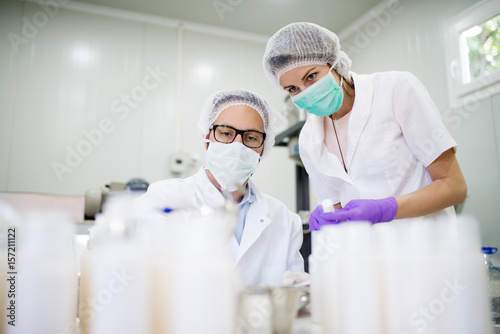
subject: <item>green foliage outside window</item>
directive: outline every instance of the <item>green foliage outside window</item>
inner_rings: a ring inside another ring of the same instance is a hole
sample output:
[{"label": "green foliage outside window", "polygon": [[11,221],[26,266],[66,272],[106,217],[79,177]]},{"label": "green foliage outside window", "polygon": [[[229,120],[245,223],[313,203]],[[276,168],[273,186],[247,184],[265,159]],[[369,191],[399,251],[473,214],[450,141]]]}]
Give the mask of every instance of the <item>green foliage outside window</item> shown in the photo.
[{"label": "green foliage outside window", "polygon": [[500,14],[478,25],[473,27],[461,34],[466,38],[466,42],[468,49],[468,56],[470,75],[470,79],[474,79],[494,72],[500,70]]}]

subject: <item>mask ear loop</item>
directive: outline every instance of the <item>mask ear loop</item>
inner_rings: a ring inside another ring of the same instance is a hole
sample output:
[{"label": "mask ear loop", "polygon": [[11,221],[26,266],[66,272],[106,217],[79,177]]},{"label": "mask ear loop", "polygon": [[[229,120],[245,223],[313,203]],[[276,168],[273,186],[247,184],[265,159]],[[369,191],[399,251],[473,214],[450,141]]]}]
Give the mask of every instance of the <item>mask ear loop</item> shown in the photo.
[{"label": "mask ear loop", "polygon": [[[342,89],[343,77],[343,75],[342,77],[339,73],[339,75],[341,78],[339,87]],[[334,66],[331,66],[329,73],[330,72],[331,74],[332,70],[334,70]]]},{"label": "mask ear loop", "polygon": [[202,144],[204,144],[206,151],[210,145],[211,141],[207,138],[203,139],[202,140]]}]

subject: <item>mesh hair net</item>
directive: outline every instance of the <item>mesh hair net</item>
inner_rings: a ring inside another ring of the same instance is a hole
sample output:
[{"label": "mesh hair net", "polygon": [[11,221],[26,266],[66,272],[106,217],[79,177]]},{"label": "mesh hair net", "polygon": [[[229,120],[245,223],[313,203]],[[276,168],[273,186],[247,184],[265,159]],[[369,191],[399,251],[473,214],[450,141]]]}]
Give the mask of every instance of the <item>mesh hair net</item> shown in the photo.
[{"label": "mesh hair net", "polygon": [[263,64],[266,76],[273,84],[281,89],[279,82],[281,76],[285,73],[295,68],[310,65],[324,65],[328,64],[332,65],[339,75],[343,76],[348,82],[352,82],[350,73],[351,63],[352,63],[347,54],[340,50],[340,43],[336,34],[322,27],[312,23],[304,22],[298,22],[287,25],[276,32],[268,41],[263,58]]},{"label": "mesh hair net", "polygon": [[262,157],[266,157],[268,155],[271,148],[275,142],[274,124],[268,103],[261,97],[255,93],[247,90],[233,89],[219,91],[211,95],[206,101],[203,107],[198,124],[198,131],[204,141],[209,133],[209,128],[223,111],[230,107],[238,105],[245,105],[250,107],[257,111],[263,120],[264,130],[266,137],[263,146],[264,148]]}]

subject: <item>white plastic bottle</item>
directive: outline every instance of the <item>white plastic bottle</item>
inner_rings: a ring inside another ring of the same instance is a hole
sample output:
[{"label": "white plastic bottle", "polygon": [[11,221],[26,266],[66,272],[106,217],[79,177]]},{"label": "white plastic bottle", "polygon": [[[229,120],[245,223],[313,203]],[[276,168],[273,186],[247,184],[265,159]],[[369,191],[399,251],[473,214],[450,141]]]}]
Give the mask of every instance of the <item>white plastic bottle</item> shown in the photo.
[{"label": "white plastic bottle", "polygon": [[317,283],[315,296],[316,296],[315,312],[321,324],[323,333],[340,333],[342,317],[341,318],[342,301],[341,296],[343,288],[341,284],[340,249],[343,245],[343,229],[338,225],[327,225],[322,227],[319,233],[318,241],[315,256],[316,263],[315,278],[315,283]]},{"label": "white plastic bottle", "polygon": [[84,317],[89,324],[91,334],[101,334],[118,333],[125,334],[150,333],[150,302],[149,273],[143,256],[133,237],[135,230],[135,223],[131,210],[131,204],[132,198],[125,195],[109,198],[102,215],[98,216],[95,224],[102,226],[95,237],[96,244],[91,253],[90,266],[89,294],[87,300],[83,300],[80,317]]},{"label": "white plastic bottle", "polygon": [[88,240],[86,249],[82,253],[80,259],[80,265],[79,292],[78,314],[79,322],[79,326],[81,334],[90,334],[90,320],[86,312],[88,312],[86,303],[89,299],[90,295],[90,291],[91,269],[91,259],[92,255],[91,244],[91,240]]},{"label": "white plastic bottle", "polygon": [[405,258],[402,254],[402,250],[405,246],[404,240],[402,240],[401,230],[404,224],[397,224],[388,223],[384,224],[376,224],[372,226],[375,246],[375,259],[380,277],[379,283],[381,319],[382,333],[387,334],[401,334],[408,323],[408,317],[404,317],[403,305],[406,301],[405,296],[405,292],[408,287],[404,278],[404,270]]},{"label": "white plastic bottle", "polygon": [[445,331],[458,334],[477,333],[492,333],[492,327],[490,319],[490,307],[488,295],[488,278],[481,247],[479,223],[476,219],[466,216],[460,216],[453,219],[440,223],[440,252],[443,256],[440,264],[444,285],[440,291],[439,297],[435,296],[434,305],[428,305],[430,310],[434,307],[435,322],[440,324],[440,334]]},{"label": "white plastic bottle", "polygon": [[178,334],[202,333],[209,334],[232,333],[236,327],[236,314],[237,296],[232,261],[229,250],[229,240],[237,213],[223,210],[217,210],[206,214],[194,213],[185,221],[178,221],[183,228],[178,237],[183,240],[176,252],[178,266],[172,279],[173,289],[172,299],[175,306],[172,315],[173,333]]},{"label": "white plastic bottle", "polygon": [[339,272],[341,289],[339,298],[341,307],[339,311],[341,321],[340,326],[340,333],[351,334],[366,333],[377,334],[382,333],[381,328],[380,300],[379,291],[379,277],[374,256],[374,249],[372,240],[371,223],[362,221],[345,223],[338,225],[342,230],[343,244],[339,249]]},{"label": "white plastic bottle", "polygon": [[[333,249],[322,230],[318,231],[311,231],[311,254],[308,259],[310,279],[310,300],[311,318],[313,323],[320,325],[322,324],[322,308],[321,303],[322,305],[323,294],[321,289],[322,283],[322,275],[321,271],[326,267],[322,263],[330,257],[333,251]],[[324,199],[322,202],[322,206],[323,212],[334,212],[333,202],[329,199]]]},{"label": "white plastic bottle", "polygon": [[147,226],[141,226],[137,231],[141,249],[144,255],[144,261],[148,268],[149,276],[149,285],[151,286],[150,311],[149,320],[151,334],[169,334],[173,333],[173,315],[175,304],[173,296],[175,288],[174,283],[174,277],[181,264],[178,260],[178,255],[179,246],[183,241],[180,237],[180,232],[182,228],[178,221],[183,221],[181,212],[172,212],[165,215],[164,219],[159,219],[156,224],[151,224]]},{"label": "white plastic bottle", "polygon": [[500,258],[498,255],[498,247],[483,247],[482,249],[484,254],[486,267],[488,271],[488,280],[489,294],[491,310],[491,314],[492,322],[496,327],[500,327]]},{"label": "white plastic bottle", "polygon": [[73,243],[75,232],[74,222],[57,213],[40,212],[27,215],[16,230],[16,267],[8,269],[17,273],[7,276],[16,280],[15,295],[10,301],[15,300],[16,308],[16,326],[7,326],[6,333],[72,333],[76,331],[77,277],[76,258],[73,248]]}]

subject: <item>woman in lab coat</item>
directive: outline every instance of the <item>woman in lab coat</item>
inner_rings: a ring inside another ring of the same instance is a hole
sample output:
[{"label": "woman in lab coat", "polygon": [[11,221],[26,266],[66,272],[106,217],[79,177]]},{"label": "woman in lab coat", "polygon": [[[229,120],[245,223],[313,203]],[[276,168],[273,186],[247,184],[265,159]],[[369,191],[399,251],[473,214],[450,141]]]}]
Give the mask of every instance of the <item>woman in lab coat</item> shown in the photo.
[{"label": "woman in lab coat", "polygon": [[312,23],[301,22],[287,25],[274,34],[268,42],[263,60],[266,75],[276,86],[287,91],[297,106],[308,111],[309,116],[299,136],[299,154],[310,178],[318,204],[327,199],[332,200],[336,210],[332,213],[323,212],[321,204],[311,213],[310,224],[312,229],[317,230],[323,225],[352,220],[366,220],[376,223],[421,216],[436,219],[455,215],[453,205],[464,202],[467,190],[465,181],[455,156],[456,144],[444,125],[439,112],[422,83],[409,72],[381,72],[368,75],[357,74],[351,71],[351,61],[341,49],[338,37],[331,31]]},{"label": "woman in lab coat", "polygon": [[302,223],[300,217],[291,211],[280,201],[260,192],[250,179],[256,169],[261,157],[267,155],[274,144],[274,136],[268,103],[255,93],[244,90],[224,90],[215,93],[206,101],[199,120],[198,129],[206,148],[206,164],[193,176],[183,179],[169,179],[151,184],[146,193],[136,200],[135,207],[139,228],[144,228],[162,218],[164,207],[174,210],[199,209],[202,203],[213,208],[224,206],[225,200],[222,191],[230,193],[239,208],[238,222],[230,242],[230,247],[234,263],[234,268],[242,280],[244,286],[267,285],[281,285],[284,272],[303,272],[304,266],[303,259],[299,251],[302,244]]}]

